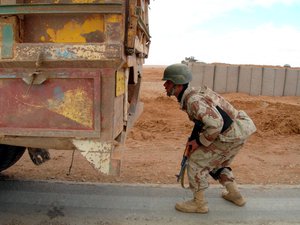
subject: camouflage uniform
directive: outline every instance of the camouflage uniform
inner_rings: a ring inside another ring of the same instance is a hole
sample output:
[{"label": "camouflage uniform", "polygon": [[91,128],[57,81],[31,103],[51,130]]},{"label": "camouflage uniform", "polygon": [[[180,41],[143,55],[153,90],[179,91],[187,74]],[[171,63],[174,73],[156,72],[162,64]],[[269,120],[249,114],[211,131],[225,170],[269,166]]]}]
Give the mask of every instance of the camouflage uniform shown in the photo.
[{"label": "camouflage uniform", "polygon": [[[255,125],[245,112],[236,110],[231,104],[218,94],[205,86],[199,89],[189,88],[185,90],[180,103],[181,109],[185,111],[188,115],[191,121],[199,120],[204,123],[203,129],[199,136],[199,139],[202,145],[191,154],[189,160],[187,170],[191,190],[195,192],[208,188],[208,178],[209,172],[216,171],[221,168],[229,166],[233,159],[242,147],[247,137],[254,133],[256,129]],[[219,106],[233,121],[229,128],[222,133],[221,132],[223,125],[223,118],[215,106]],[[234,176],[229,167],[222,170],[221,175],[226,177],[230,181],[234,181]],[[226,184],[219,179],[221,184],[226,185]]]}]

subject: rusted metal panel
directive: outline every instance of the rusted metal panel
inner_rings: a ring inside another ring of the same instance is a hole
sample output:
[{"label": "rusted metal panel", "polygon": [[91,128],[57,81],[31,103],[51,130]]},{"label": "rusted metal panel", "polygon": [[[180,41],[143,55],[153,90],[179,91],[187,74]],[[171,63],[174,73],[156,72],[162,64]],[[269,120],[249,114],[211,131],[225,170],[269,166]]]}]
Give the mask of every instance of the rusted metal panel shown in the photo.
[{"label": "rusted metal panel", "polygon": [[14,36],[14,32],[13,28],[11,24],[6,24],[1,27],[2,44],[1,49],[1,58],[12,58],[13,56],[13,45],[14,41],[13,36]]},{"label": "rusted metal panel", "polygon": [[[20,37],[23,43],[18,43],[17,39],[14,44],[13,58],[9,59],[4,59],[0,61],[0,67],[33,67],[38,55],[42,55],[42,67],[99,67],[97,68],[109,67],[118,68],[124,59],[124,51],[123,42],[124,38],[123,19],[122,15],[110,14],[91,14],[87,15],[83,14],[76,15],[60,14],[55,16],[55,20],[53,20],[53,15],[28,15],[24,16],[21,28]],[[9,41],[4,44],[8,45]],[[6,24],[6,19],[3,23]]]},{"label": "rusted metal panel", "polygon": [[6,5],[0,5],[0,24],[4,25],[4,32],[0,32],[4,54],[0,61],[0,143],[23,146],[43,148],[66,149],[77,149],[99,170],[104,173],[119,173],[121,151],[115,152],[115,141],[119,142],[132,125],[134,120],[141,112],[142,106],[139,102],[139,95],[142,72],[141,66],[147,56],[150,39],[148,24],[148,10],[149,0],[2,0]]},{"label": "rusted metal panel", "polygon": [[101,112],[101,141],[113,140],[113,115],[115,96],[115,70],[111,68],[107,68],[107,69],[102,70],[101,77],[101,100],[100,104]]},{"label": "rusted metal panel", "polygon": [[[118,3],[123,4],[124,2],[124,0],[23,0],[23,3],[30,4],[86,4],[103,3]],[[22,0],[17,0],[20,1]]]},{"label": "rusted metal panel", "polygon": [[55,16],[55,20],[53,20],[53,15],[25,15],[23,21],[23,29],[26,34],[24,37],[24,42],[27,43],[70,43],[102,43],[106,40],[105,28],[105,24],[104,15],[98,14],[83,15],[79,14],[77,15],[59,14]]},{"label": "rusted metal panel", "polygon": [[126,37],[125,46],[126,44],[126,49],[128,54],[132,54],[134,53],[134,49],[135,39],[137,31],[137,25],[138,17],[136,14],[136,8],[137,0],[128,0],[129,2],[128,15],[126,23],[127,23]]},{"label": "rusted metal panel", "polygon": [[[129,2],[128,12],[129,16],[127,17],[127,21],[126,21],[128,29],[126,31],[125,43],[126,49],[126,53],[130,55],[134,53],[138,52],[143,54],[143,56],[147,56],[149,50],[148,50],[150,43],[150,36],[149,31],[148,20],[146,19],[148,16],[148,10],[145,10],[148,6],[144,0],[128,0]],[[148,0],[147,3],[149,3]]]},{"label": "rusted metal panel", "polygon": [[122,14],[123,10],[123,3],[105,2],[107,3],[101,3],[79,4],[74,4],[76,3],[70,4],[39,4],[41,3],[33,4],[27,4],[5,5],[1,5],[0,10],[0,15],[15,15],[38,14],[75,14],[104,13]]},{"label": "rusted metal panel", "polygon": [[8,59],[13,58],[14,54],[13,50],[14,48],[14,44],[19,41],[19,26],[17,18],[14,16],[15,17],[1,18],[0,19],[0,54],[1,52],[0,58],[3,59]]},{"label": "rusted metal panel", "polygon": [[6,60],[4,59],[0,61],[0,67],[13,67],[20,66],[24,67],[29,68],[35,67],[35,65],[38,55],[42,53],[42,63],[43,67],[76,67],[99,68],[108,67],[117,68],[123,62],[122,55],[123,49],[122,45],[118,44],[83,44],[79,45],[57,44],[27,44],[19,43],[15,45],[15,54],[13,60]]},{"label": "rusted metal panel", "polygon": [[114,130],[113,137],[115,138],[123,131],[124,127],[123,107],[123,103],[124,95],[123,95],[116,97],[114,103],[113,119],[114,123],[113,122],[114,127],[113,132]]},{"label": "rusted metal panel", "polygon": [[55,149],[73,150],[76,149],[76,148],[72,142],[72,139],[65,138],[51,137],[25,137],[7,136],[3,136],[2,138],[0,134],[0,143],[3,144],[18,146],[23,146],[36,148]]},{"label": "rusted metal panel", "polygon": [[62,44],[57,44],[53,45],[49,44],[42,44],[38,45],[28,44],[17,44],[16,47],[16,53],[15,60],[20,61],[36,61],[37,56],[42,52],[43,56],[43,63],[49,61],[49,62],[57,60],[59,61],[64,60],[69,60],[78,61],[82,60],[89,61],[97,60],[99,61],[116,57],[120,57],[121,46],[117,44],[116,45],[110,44],[112,45],[100,44],[90,44],[80,45],[72,44],[74,45]]},{"label": "rusted metal panel", "polygon": [[66,44],[75,43],[92,43],[115,42],[119,42],[124,39],[123,20],[123,16],[116,14],[96,14],[80,15],[82,14],[75,15],[71,14],[71,15],[60,14],[55,16],[55,20],[53,20],[53,15],[25,15],[23,21],[23,29],[26,34],[24,37],[24,43],[68,43]]},{"label": "rusted metal panel", "polygon": [[122,16],[113,14],[109,14],[105,15],[105,28],[106,40],[109,42],[114,42],[122,40],[124,40],[124,33],[125,33],[124,29],[122,29],[124,25],[124,20]]},{"label": "rusted metal panel", "polygon": [[8,73],[2,70],[0,76],[0,132],[2,131],[9,135],[40,136],[59,136],[100,137],[100,110],[99,106],[100,98],[99,88],[100,84],[100,76],[98,72],[82,71],[56,71],[54,70],[45,72],[47,78],[41,85],[29,85],[21,79],[27,76],[19,72],[20,73]]}]

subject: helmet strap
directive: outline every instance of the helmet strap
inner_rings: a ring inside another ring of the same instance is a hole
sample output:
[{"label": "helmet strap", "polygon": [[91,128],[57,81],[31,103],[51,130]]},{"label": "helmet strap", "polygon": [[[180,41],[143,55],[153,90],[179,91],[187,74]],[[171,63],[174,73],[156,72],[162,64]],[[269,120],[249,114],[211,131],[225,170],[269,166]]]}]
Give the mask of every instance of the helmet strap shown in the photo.
[{"label": "helmet strap", "polygon": [[188,87],[189,83],[184,84],[182,85],[183,87],[180,93],[178,94],[177,98],[178,102],[181,102],[182,97],[185,91]]},{"label": "helmet strap", "polygon": [[171,90],[169,94],[168,92],[168,95],[169,97],[174,95],[175,94],[175,90],[177,85],[174,84],[174,85]]}]

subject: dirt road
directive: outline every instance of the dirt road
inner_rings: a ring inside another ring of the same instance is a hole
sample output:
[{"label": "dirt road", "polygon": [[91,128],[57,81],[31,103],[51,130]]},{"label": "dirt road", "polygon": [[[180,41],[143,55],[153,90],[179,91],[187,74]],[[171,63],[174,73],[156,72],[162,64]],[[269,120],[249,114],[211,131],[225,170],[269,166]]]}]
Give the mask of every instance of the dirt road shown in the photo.
[{"label": "dirt road", "polygon": [[204,215],[198,214],[188,214],[177,212],[174,208],[175,202],[190,198],[190,192],[174,186],[124,185],[126,184],[111,185],[105,184],[37,182],[12,181],[0,182],[0,225],[22,225],[28,224],[32,225],[49,224],[62,225],[75,224],[86,225],[92,224],[107,225],[119,225],[123,224],[134,225],[160,225],[199,224],[206,225],[210,224],[225,225],[259,225],[263,224],[274,225],[295,225],[300,223],[300,216],[298,212],[300,205],[299,186],[280,187],[244,186],[241,189],[249,201],[244,207],[238,207],[224,200],[220,196],[220,187],[213,187],[207,191],[207,198],[210,209],[209,213]]}]

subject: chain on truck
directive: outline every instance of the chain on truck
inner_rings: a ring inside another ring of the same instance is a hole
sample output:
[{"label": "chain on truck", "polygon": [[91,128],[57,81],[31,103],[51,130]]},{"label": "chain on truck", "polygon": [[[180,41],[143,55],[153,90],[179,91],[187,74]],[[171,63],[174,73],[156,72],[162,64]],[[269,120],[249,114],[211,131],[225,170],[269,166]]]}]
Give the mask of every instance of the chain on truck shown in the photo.
[{"label": "chain on truck", "polygon": [[103,173],[110,174],[115,174],[119,172],[122,152],[122,144],[126,138],[126,134],[142,111],[143,106],[139,99],[143,64],[148,55],[150,40],[148,20],[148,7],[151,0],[26,0],[1,0],[0,11],[0,141],[0,171],[4,170],[13,165],[27,148],[33,161],[37,164],[49,157],[43,149],[78,150],[97,169]]}]

